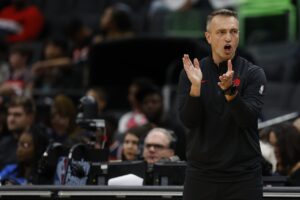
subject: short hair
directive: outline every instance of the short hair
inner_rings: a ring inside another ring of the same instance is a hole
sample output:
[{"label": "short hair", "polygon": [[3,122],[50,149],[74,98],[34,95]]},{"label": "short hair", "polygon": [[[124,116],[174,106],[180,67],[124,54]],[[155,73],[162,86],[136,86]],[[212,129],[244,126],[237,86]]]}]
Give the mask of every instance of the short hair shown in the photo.
[{"label": "short hair", "polygon": [[159,87],[155,85],[149,85],[139,89],[135,96],[136,100],[140,103],[144,103],[143,102],[147,96],[152,95],[159,95],[162,99],[163,97],[161,91]]},{"label": "short hair", "polygon": [[154,128],[150,130],[146,137],[147,139],[147,136],[153,132],[160,132],[162,133],[168,138],[169,142],[169,148],[170,148],[175,151],[176,146],[177,138],[174,133],[174,131],[167,129],[159,127],[155,128]]},{"label": "short hair", "polygon": [[130,134],[135,136],[140,139],[144,139],[146,135],[149,131],[153,129],[153,125],[150,123],[146,123],[146,124],[138,126],[133,127],[124,132],[124,139],[126,135]]},{"label": "short hair", "polygon": [[216,10],[212,12],[212,13],[208,15],[207,20],[206,30],[208,31],[210,23],[211,23],[212,19],[216,16],[222,16],[233,17],[237,19],[238,19],[238,17],[237,12],[227,9],[218,9],[220,10]]},{"label": "short hair", "polygon": [[132,11],[130,7],[125,4],[121,3],[117,3],[112,6],[113,12],[112,17],[115,24],[120,31],[124,32],[129,31],[133,31],[132,13]]},{"label": "short hair", "polygon": [[27,63],[29,63],[31,61],[33,53],[32,49],[27,45],[23,44],[15,44],[10,47],[9,52],[11,54],[19,54],[27,58]]},{"label": "short hair", "polygon": [[8,104],[8,109],[14,107],[23,107],[24,110],[26,114],[34,114],[36,111],[36,107],[33,99],[21,96],[17,96],[12,99],[11,100]]}]

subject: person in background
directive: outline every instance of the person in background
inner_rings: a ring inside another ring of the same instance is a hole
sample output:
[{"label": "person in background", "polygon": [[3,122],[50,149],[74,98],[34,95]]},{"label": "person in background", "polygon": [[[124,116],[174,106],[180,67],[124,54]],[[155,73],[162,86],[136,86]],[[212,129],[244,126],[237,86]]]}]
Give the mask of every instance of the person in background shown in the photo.
[{"label": "person in background", "polygon": [[275,173],[276,169],[277,162],[276,159],[273,145],[270,142],[270,134],[272,131],[272,126],[270,127],[266,127],[259,131],[259,133],[260,141],[259,139],[262,155],[262,172],[263,176],[269,176]]},{"label": "person in background", "polygon": [[149,131],[149,132],[145,138],[144,142],[143,155],[145,161],[149,164],[153,164],[163,159],[170,160],[175,154],[174,148],[176,140],[176,139],[171,131],[163,128],[154,128]]},{"label": "person in background", "polygon": [[216,200],[221,199],[258,200],[262,199],[263,188],[261,166],[261,150],[259,145],[258,120],[262,110],[266,81],[264,70],[236,54],[236,50],[239,42],[239,23],[237,13],[227,9],[220,9],[212,12],[207,18],[205,37],[211,48],[211,55],[199,61],[195,57],[192,62],[188,54],[184,54],[182,59],[184,68],[180,74],[178,89],[178,101],[179,115],[183,125],[189,129],[187,136],[187,167],[183,195],[183,200]]},{"label": "person in background", "polygon": [[67,38],[70,42],[71,43],[72,55],[72,61],[74,65],[86,62],[88,58],[88,55],[90,47],[94,42],[93,43],[94,34],[92,29],[83,23],[80,19],[76,18],[75,18],[70,20],[70,21],[66,26],[65,30],[65,34]]},{"label": "person in background", "polygon": [[121,134],[123,133],[130,128],[134,128],[133,127],[142,125],[147,123],[147,120],[145,116],[141,111],[141,103],[137,98],[136,96],[139,90],[143,90],[143,88],[147,88],[153,85],[152,81],[148,79],[144,78],[138,78],[134,80],[133,80],[129,86],[128,89],[128,101],[131,107],[131,111],[127,112],[120,117],[118,125],[118,133]]},{"label": "person in background", "polygon": [[135,31],[133,26],[132,17],[132,11],[129,6],[125,5],[127,4],[118,3],[110,6],[106,8],[102,16],[101,16],[99,24],[101,33],[100,34],[95,36],[94,38],[94,42],[97,43],[104,41],[109,41],[117,39],[130,38],[135,36]]},{"label": "person in background", "polygon": [[33,125],[35,121],[36,108],[33,99],[29,98],[21,97],[15,97],[8,102],[7,109],[7,116],[6,120],[8,132],[7,133],[3,133],[3,137],[1,137],[0,144],[1,148],[0,149],[0,169],[7,164],[16,162],[16,154],[17,142],[20,136],[20,134],[30,129]]},{"label": "person in background", "polygon": [[27,46],[20,44],[15,44],[10,48],[9,57],[9,62],[10,70],[8,78],[0,85],[0,94],[3,96],[8,97],[8,98],[16,95],[19,96],[23,95],[30,96],[29,92],[31,75],[30,72],[29,66],[28,66],[31,59],[31,51]]},{"label": "person in background", "polygon": [[0,22],[5,19],[5,22],[9,22],[13,24],[15,28],[5,36],[5,40],[10,43],[22,42],[29,41],[36,39],[39,37],[44,27],[44,22],[45,20],[43,15],[37,6],[33,5],[30,5],[29,0],[13,0],[11,5],[9,5],[1,10],[0,11]]},{"label": "person in background", "polygon": [[123,138],[122,145],[119,146],[117,154],[117,159],[125,161],[136,160],[140,160],[142,155],[141,154],[141,146],[144,139],[147,134],[147,133],[154,127],[149,124],[144,124],[146,125],[143,125],[128,129],[122,136]]},{"label": "person in background", "polygon": [[64,95],[57,95],[54,99],[53,103],[51,107],[51,127],[52,131],[51,136],[53,142],[57,142],[62,144],[66,147],[70,147],[75,144],[79,142],[80,142],[79,134],[81,130],[77,125],[75,122],[76,116],[76,109],[74,104],[70,98]]},{"label": "person in background", "polygon": [[186,159],[185,153],[186,149],[186,144],[185,131],[183,127],[176,118],[172,116],[168,113],[164,111],[163,98],[160,88],[154,85],[140,89],[136,95],[136,99],[141,103],[141,112],[145,115],[147,120],[152,126],[165,128],[173,131],[177,138],[176,145],[175,153],[179,156],[182,161]]},{"label": "person in background", "polygon": [[276,159],[277,161],[277,166],[276,171],[279,175],[288,176],[287,185],[290,186],[300,186],[300,132],[292,124],[287,122],[288,123],[283,123],[273,126],[269,136],[270,143],[274,146]]},{"label": "person in background", "polygon": [[17,163],[8,165],[4,167],[4,168],[0,173],[0,180],[3,185],[15,185],[38,184],[43,184],[45,180],[39,179],[38,173],[38,169],[39,161],[49,142],[48,137],[37,129],[32,128],[26,131],[21,134],[18,141],[18,145],[16,151],[17,159]]}]

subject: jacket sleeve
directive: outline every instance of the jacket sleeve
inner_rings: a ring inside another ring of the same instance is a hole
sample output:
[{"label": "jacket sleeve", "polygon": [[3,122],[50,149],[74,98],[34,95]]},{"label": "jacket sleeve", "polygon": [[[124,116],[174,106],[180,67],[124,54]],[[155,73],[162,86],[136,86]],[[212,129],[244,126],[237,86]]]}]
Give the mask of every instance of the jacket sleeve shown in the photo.
[{"label": "jacket sleeve", "polygon": [[191,84],[184,70],[182,70],[180,74],[177,95],[178,93],[178,103],[179,117],[183,124],[185,126],[190,129],[193,128],[197,127],[201,124],[199,122],[201,119],[201,114],[203,109],[201,103],[201,98],[199,97],[194,97],[190,96],[190,90]]},{"label": "jacket sleeve", "polygon": [[228,102],[229,106],[236,121],[240,127],[250,127],[257,126],[258,117],[261,113],[262,108],[263,104],[263,97],[265,93],[266,79],[264,71],[260,68],[256,66],[250,68],[248,74],[245,85],[241,93],[239,92],[238,94],[232,101]]}]

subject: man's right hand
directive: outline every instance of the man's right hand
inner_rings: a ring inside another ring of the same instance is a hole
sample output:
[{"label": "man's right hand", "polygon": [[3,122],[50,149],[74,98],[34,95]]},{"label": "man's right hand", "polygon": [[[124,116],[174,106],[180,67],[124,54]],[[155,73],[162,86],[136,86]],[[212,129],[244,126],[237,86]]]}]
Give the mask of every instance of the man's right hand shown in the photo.
[{"label": "man's right hand", "polygon": [[200,96],[201,83],[203,75],[202,76],[202,72],[200,68],[200,64],[197,58],[194,59],[193,64],[192,61],[190,59],[188,54],[184,54],[183,59],[182,57],[184,69],[191,83],[191,87],[190,94],[192,96]]}]

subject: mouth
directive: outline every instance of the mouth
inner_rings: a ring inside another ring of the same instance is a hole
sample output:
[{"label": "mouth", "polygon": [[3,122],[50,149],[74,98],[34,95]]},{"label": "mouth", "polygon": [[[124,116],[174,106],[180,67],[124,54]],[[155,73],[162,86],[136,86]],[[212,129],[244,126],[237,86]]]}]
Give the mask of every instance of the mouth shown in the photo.
[{"label": "mouth", "polygon": [[230,44],[226,44],[224,47],[225,52],[226,54],[230,54],[232,50],[232,46]]},{"label": "mouth", "polygon": [[226,44],[224,47],[225,52],[230,52],[232,50],[232,46],[230,44]]}]

